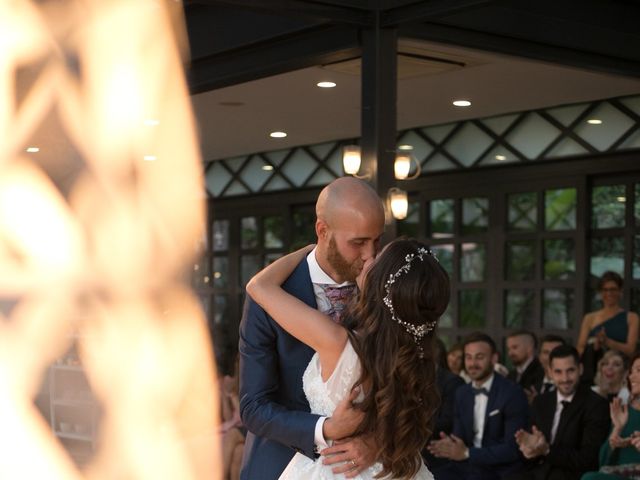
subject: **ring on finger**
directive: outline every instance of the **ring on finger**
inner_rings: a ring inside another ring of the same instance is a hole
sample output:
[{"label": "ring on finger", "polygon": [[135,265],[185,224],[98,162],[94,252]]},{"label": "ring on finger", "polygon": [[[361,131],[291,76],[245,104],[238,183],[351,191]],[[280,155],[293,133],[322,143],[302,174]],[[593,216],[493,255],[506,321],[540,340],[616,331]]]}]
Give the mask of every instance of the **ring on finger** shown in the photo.
[{"label": "ring on finger", "polygon": [[351,463],[353,467],[357,467],[357,464],[355,460],[353,459],[351,459],[350,462]]}]

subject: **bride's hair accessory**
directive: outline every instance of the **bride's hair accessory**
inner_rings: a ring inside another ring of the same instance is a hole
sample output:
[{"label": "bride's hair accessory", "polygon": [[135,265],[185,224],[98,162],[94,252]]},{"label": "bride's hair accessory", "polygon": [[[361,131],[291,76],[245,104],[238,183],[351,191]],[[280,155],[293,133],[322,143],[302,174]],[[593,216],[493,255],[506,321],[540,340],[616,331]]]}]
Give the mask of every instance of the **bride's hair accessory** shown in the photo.
[{"label": "bride's hair accessory", "polygon": [[424,352],[420,344],[421,338],[436,327],[436,321],[428,322],[418,326],[412,324],[404,321],[397,316],[392,303],[390,290],[392,286],[401,275],[408,273],[414,260],[418,259],[423,262],[425,256],[431,256],[437,260],[437,259],[430,249],[421,247],[414,253],[405,255],[405,264],[401,266],[395,274],[390,274],[385,286],[386,295],[383,300],[384,303],[389,309],[392,319],[403,327],[408,333],[412,335],[415,342],[418,348],[420,358],[424,358]]}]

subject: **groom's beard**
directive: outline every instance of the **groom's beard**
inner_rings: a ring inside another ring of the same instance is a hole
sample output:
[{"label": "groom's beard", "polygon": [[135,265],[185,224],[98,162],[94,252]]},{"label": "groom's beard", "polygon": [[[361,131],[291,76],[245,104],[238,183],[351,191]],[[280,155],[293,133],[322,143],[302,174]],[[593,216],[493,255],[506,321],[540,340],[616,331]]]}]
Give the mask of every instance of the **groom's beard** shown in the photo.
[{"label": "groom's beard", "polygon": [[363,263],[360,258],[356,259],[353,263],[349,263],[339,251],[334,237],[332,236],[329,241],[327,256],[327,261],[339,276],[345,281],[354,282],[362,269]]}]

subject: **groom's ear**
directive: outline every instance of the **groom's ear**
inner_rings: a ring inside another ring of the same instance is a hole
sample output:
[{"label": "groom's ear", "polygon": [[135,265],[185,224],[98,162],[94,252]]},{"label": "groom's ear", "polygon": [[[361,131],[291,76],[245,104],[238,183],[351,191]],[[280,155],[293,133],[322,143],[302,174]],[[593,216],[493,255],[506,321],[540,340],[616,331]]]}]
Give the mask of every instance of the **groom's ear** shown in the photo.
[{"label": "groom's ear", "polygon": [[327,224],[324,220],[320,219],[317,219],[316,222],[315,227],[318,240],[325,240],[328,236],[329,232],[329,228]]}]

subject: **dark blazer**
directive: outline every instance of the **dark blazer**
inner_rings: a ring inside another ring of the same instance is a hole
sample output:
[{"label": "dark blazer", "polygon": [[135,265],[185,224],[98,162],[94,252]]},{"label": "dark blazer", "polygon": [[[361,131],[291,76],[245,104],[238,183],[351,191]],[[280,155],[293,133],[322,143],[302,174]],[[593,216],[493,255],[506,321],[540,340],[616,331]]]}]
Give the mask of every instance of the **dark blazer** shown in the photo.
[{"label": "dark blazer", "polygon": [[[240,412],[243,423],[248,430],[244,451],[241,480],[274,480],[278,478],[296,451],[314,459],[314,440],[315,426],[319,417],[309,413],[310,409],[302,388],[302,375],[315,351],[297,340],[282,329],[263,309],[247,296],[240,326],[239,352],[240,356]],[[305,258],[283,285],[284,289],[314,308],[318,307]]]},{"label": "dark blazer", "polygon": [[532,386],[536,386],[541,385],[544,375],[544,368],[536,356],[531,362],[524,371],[519,381],[517,381],[517,372],[515,369],[511,371],[508,376],[509,379],[519,384],[523,389],[528,389]]},{"label": "dark blazer", "polygon": [[[608,436],[610,425],[609,407],[607,401],[594,392],[588,387],[580,385],[571,403],[563,409],[558,426],[554,443],[550,446],[550,454],[537,460],[538,464],[531,469],[532,474],[526,477],[538,480],[579,480],[583,473],[598,470],[598,459],[600,447]],[[550,442],[551,432],[557,399],[557,392],[549,392],[536,397],[532,405],[532,424],[537,426]]]},{"label": "dark blazer", "polygon": [[[440,397],[440,405],[436,415],[436,419],[431,439],[438,439],[441,431],[449,435],[453,429],[454,417],[454,410],[455,396],[457,389],[465,384],[464,380],[458,375],[456,375],[444,368],[438,368],[437,373],[436,380]],[[450,460],[437,458],[432,455],[425,449],[423,452],[423,457],[427,465],[436,478],[440,478],[439,472],[439,468],[450,463]]]},{"label": "dark blazer", "polygon": [[527,399],[522,389],[514,383],[498,374],[494,374],[493,382],[488,399],[482,443],[480,448],[473,447],[473,418],[475,397],[470,383],[458,388],[456,395],[453,433],[464,441],[469,449],[469,459],[458,463],[459,474],[457,478],[472,479],[499,479],[508,474],[519,470],[523,465],[523,458],[515,441],[515,432],[522,428],[527,428],[529,424],[529,411]]}]

